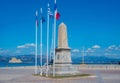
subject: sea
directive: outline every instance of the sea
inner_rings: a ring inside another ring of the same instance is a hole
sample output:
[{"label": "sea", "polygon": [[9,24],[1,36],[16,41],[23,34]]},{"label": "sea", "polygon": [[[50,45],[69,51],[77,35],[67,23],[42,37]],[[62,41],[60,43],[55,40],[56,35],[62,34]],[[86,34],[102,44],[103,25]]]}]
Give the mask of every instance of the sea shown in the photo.
[{"label": "sea", "polygon": [[[12,67],[27,66],[34,66],[35,64],[35,60],[34,55],[21,55],[19,56],[0,56],[0,67]],[[101,56],[85,56],[84,59],[84,64],[93,64],[97,65],[95,64],[102,65],[100,64],[104,65],[109,64],[113,64],[120,65],[120,58],[113,58]],[[72,55],[71,59],[72,57],[72,64],[82,64],[83,62],[83,61],[82,57],[73,57]],[[9,59],[10,61],[12,57],[13,58],[14,57],[21,60],[23,62],[21,63],[9,63]],[[42,65],[46,65],[46,59],[44,56],[42,60]],[[38,57],[37,60],[37,65],[40,66],[40,57]],[[53,61],[49,60],[49,64],[52,64],[52,62]]]}]

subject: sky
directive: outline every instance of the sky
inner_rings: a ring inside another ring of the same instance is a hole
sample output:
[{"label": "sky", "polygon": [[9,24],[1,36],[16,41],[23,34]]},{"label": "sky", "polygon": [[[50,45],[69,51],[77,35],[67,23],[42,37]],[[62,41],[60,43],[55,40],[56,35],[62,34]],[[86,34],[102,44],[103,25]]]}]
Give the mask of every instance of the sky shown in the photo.
[{"label": "sky", "polygon": [[[120,57],[120,4],[119,6],[120,2],[119,0],[57,0],[57,9],[60,14],[60,18],[57,22],[57,34],[58,32],[58,27],[61,22],[65,23],[67,27],[69,46],[72,50],[72,52],[79,52],[81,51],[83,47],[88,51],[92,51],[97,52],[93,54],[98,56],[100,52],[102,56],[103,55],[104,55],[116,57]],[[43,9],[43,15],[46,20],[46,21],[43,25],[43,45],[42,43],[43,48],[43,52],[45,55],[46,51],[46,40],[47,26],[46,28],[47,22],[47,5],[49,2],[51,10],[54,10],[54,0],[0,0],[0,55],[9,55],[30,54],[34,54],[35,42],[35,13],[37,9],[39,15],[41,6]],[[52,35],[51,37],[53,26],[52,28],[53,20],[51,17],[50,22],[50,43],[49,47],[51,47],[51,41]],[[40,24],[38,27],[38,31],[40,30]],[[37,46],[40,46],[39,42]],[[38,17],[40,20],[40,15]],[[40,35],[40,32],[37,34]],[[40,40],[37,41],[40,42]]]}]

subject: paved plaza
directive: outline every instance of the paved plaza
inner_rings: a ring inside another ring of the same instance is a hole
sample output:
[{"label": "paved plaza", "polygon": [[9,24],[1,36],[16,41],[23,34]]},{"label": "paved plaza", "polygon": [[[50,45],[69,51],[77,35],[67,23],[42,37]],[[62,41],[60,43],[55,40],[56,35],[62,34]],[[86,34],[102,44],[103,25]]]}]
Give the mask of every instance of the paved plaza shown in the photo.
[{"label": "paved plaza", "polygon": [[120,83],[120,72],[119,68],[117,69],[100,69],[84,68],[78,69],[82,72],[92,74],[92,76],[85,77],[67,78],[63,78],[59,79],[47,78],[38,76],[34,76],[31,74],[34,74],[34,67],[17,67],[15,68],[0,68],[0,83]]}]

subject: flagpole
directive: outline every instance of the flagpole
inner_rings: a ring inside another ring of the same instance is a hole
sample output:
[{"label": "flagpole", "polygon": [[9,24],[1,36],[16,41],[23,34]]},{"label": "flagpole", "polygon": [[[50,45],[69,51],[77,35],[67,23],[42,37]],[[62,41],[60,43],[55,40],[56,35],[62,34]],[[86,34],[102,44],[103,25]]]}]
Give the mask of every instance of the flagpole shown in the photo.
[{"label": "flagpole", "polygon": [[50,56],[50,61],[52,61],[53,53],[53,40],[54,36],[53,33],[54,35],[53,30],[54,25],[52,23],[52,38],[51,43]]},{"label": "flagpole", "polygon": [[38,11],[36,11],[36,33],[35,38],[36,36],[35,41],[36,44],[35,49],[35,74],[37,74],[37,34],[38,22],[37,15],[38,17]]},{"label": "flagpole", "polygon": [[50,10],[49,5],[48,3],[48,7],[47,20],[47,58],[46,56],[47,60],[47,67],[46,74],[46,78],[48,75],[48,60],[49,48],[49,16]]},{"label": "flagpole", "polygon": [[[53,76],[55,76],[55,53],[56,41],[56,11],[55,9],[54,16],[54,49],[53,60],[54,58],[53,63]],[[56,5],[56,0],[54,0],[55,2]]]},{"label": "flagpole", "polygon": [[82,64],[84,64],[84,46],[83,48],[83,55],[82,60]]},{"label": "flagpole", "polygon": [[41,73],[40,74],[42,77],[42,8],[40,9],[41,13],[41,17],[40,24],[41,24],[40,29],[41,34],[40,37],[41,35],[40,40],[41,40],[40,43],[40,60],[41,66],[40,64],[41,68]]}]

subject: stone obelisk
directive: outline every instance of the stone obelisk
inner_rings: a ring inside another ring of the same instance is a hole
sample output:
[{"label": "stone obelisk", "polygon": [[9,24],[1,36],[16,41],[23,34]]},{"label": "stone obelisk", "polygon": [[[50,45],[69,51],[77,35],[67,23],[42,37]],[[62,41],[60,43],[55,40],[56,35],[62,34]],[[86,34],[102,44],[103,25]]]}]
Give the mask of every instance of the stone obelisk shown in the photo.
[{"label": "stone obelisk", "polygon": [[58,47],[56,48],[55,63],[55,74],[58,75],[69,75],[73,73],[72,63],[71,65],[72,62],[71,59],[71,51],[70,53],[71,50],[68,45],[67,29],[66,25],[63,23],[62,22],[59,26],[58,35]]},{"label": "stone obelisk", "polygon": [[70,49],[68,45],[68,40],[67,33],[67,29],[66,25],[62,22],[59,26],[58,30],[59,28],[58,33],[58,48],[57,46],[56,51],[55,64],[58,66],[64,66],[72,64],[71,63],[71,56]]},{"label": "stone obelisk", "polygon": [[68,42],[67,29],[66,25],[62,22],[59,26],[58,31],[58,46],[55,50],[55,59],[54,60],[55,64],[54,62],[55,67],[51,66],[50,68],[49,66],[49,74],[53,74],[53,67],[55,71],[54,73],[56,74],[54,75],[63,76],[69,75],[67,76],[72,75],[74,75],[80,72],[76,70],[72,64],[71,55],[71,49],[69,47]]}]

